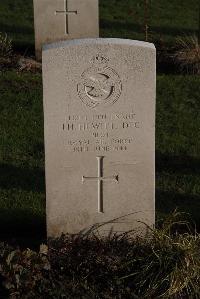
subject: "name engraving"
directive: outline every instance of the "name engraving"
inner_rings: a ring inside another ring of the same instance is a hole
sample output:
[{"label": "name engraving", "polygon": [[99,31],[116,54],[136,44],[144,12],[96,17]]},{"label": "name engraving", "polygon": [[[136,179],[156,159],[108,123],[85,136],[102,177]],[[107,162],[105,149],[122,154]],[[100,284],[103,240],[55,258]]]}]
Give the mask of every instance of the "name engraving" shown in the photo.
[{"label": "name engraving", "polygon": [[96,123],[92,122],[93,123],[77,123],[79,124],[73,123],[67,123],[65,127],[65,125],[63,126],[64,130],[71,131],[80,130],[78,131],[95,130],[112,130],[130,128],[139,128],[139,122],[123,122],[119,124],[117,124],[113,122],[110,123],[108,122],[103,123],[105,122]]}]

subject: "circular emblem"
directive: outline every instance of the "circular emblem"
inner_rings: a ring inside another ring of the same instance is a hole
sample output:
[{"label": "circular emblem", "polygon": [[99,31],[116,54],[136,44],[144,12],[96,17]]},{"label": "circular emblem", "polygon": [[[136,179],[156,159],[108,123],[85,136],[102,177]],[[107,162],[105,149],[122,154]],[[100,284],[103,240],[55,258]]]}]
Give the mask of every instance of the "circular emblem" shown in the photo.
[{"label": "circular emblem", "polygon": [[101,56],[95,56],[94,60],[96,64],[92,67],[83,72],[81,76],[81,81],[78,85],[78,93],[80,98],[84,104],[90,108],[92,108],[113,104],[118,100],[121,94],[122,88],[122,84],[118,74],[111,68],[107,66],[108,59]]}]

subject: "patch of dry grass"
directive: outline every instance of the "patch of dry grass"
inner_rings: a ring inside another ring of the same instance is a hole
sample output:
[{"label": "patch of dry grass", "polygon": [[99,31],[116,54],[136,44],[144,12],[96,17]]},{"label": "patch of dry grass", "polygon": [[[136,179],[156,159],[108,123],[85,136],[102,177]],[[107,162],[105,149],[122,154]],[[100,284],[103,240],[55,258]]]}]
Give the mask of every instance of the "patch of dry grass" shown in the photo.
[{"label": "patch of dry grass", "polygon": [[178,49],[174,55],[174,58],[181,71],[186,71],[187,73],[196,74],[200,74],[200,44],[198,39],[197,36],[193,35],[194,36],[188,36],[184,38],[181,38],[177,39],[177,47]]},{"label": "patch of dry grass", "polygon": [[172,215],[167,218],[160,229],[152,230],[149,238],[132,238],[128,234],[114,235],[110,234],[107,238],[102,239],[95,235],[95,231],[89,230],[88,233],[76,235],[64,235],[57,239],[49,240],[48,246],[42,245],[39,252],[10,247],[0,243],[0,271],[3,286],[7,289],[9,298],[16,299],[42,299],[46,298],[53,299],[63,298],[98,299],[117,299],[121,298],[150,299],[158,298],[173,299],[198,299],[200,292],[200,236],[195,231],[191,232],[189,225],[183,220],[183,216],[175,211]]}]

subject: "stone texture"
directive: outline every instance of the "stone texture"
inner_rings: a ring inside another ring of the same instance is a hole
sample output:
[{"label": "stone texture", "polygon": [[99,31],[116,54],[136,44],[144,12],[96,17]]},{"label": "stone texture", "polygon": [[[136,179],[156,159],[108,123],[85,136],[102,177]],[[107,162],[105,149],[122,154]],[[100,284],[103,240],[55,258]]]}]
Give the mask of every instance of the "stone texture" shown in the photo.
[{"label": "stone texture", "polygon": [[[34,13],[35,35],[35,46],[36,56],[37,60],[41,60],[42,50],[42,45],[58,41],[65,40],[81,38],[91,38],[99,36],[99,21],[98,4],[98,0],[34,0]],[[68,11],[68,14],[64,13],[64,11]]]},{"label": "stone texture", "polygon": [[146,226],[139,221],[154,226],[155,157],[155,59],[156,55],[154,45],[142,42],[118,39],[83,39],[48,45],[44,47],[43,56],[44,110],[46,171],[47,217],[47,228],[49,236],[58,236],[62,233],[76,233],[97,223],[112,222],[100,227],[100,233],[104,235],[112,229],[117,232],[128,231],[134,228],[138,233],[146,231]]}]

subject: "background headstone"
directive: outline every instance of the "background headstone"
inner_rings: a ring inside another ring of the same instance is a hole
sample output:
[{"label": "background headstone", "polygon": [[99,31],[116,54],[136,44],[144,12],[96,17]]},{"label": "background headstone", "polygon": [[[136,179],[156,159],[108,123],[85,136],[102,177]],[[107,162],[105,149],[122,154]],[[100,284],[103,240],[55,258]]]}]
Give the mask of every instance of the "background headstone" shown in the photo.
[{"label": "background headstone", "polygon": [[147,228],[141,221],[153,227],[154,221],[155,163],[155,76],[156,72],[155,63],[156,54],[154,45],[148,43],[128,40],[114,39],[83,39],[53,44],[45,46],[43,55],[44,110],[46,165],[47,219],[48,236],[57,236],[63,233],[76,233],[94,224],[118,219],[114,222],[101,227],[101,234],[107,234],[111,228],[115,231],[120,232],[135,229],[139,232],[143,231]]},{"label": "background headstone", "polygon": [[35,44],[36,56],[37,60],[41,60],[42,52],[42,45],[58,41],[70,39],[99,37],[99,15],[98,0],[34,0],[34,14],[35,36]]}]

